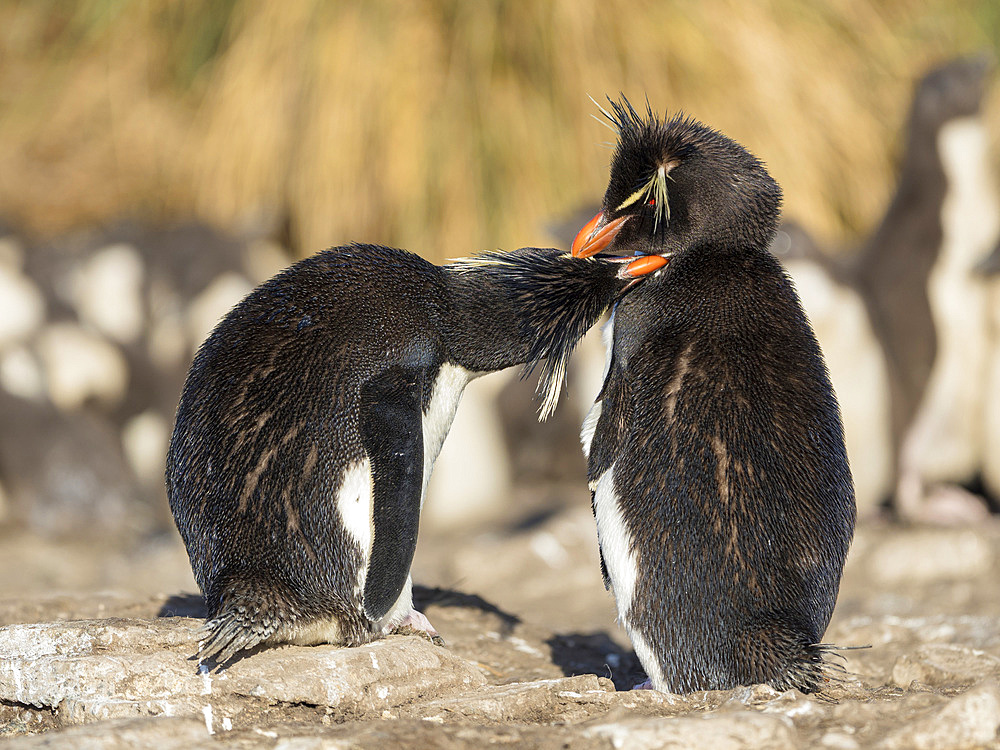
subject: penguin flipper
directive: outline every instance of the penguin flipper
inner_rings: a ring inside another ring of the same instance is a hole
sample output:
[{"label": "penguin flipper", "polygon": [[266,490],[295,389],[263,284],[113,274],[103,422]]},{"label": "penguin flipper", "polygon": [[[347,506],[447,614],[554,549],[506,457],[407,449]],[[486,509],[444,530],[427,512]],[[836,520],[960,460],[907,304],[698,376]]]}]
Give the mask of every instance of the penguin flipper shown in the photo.
[{"label": "penguin flipper", "polygon": [[422,382],[421,371],[414,368],[392,367],[369,380],[361,389],[360,418],[361,441],[370,461],[373,487],[372,508],[372,544],[365,582],[363,600],[366,617],[377,622],[389,612],[406,584],[416,544],[423,487],[423,445],[421,399]]}]

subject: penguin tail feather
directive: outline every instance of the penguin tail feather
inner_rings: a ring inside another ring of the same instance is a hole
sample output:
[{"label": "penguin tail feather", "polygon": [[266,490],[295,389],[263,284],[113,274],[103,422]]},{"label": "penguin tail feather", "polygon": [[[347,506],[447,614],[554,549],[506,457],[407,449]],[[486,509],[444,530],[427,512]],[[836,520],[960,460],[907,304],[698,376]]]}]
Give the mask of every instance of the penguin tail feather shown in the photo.
[{"label": "penguin tail feather", "polygon": [[790,683],[787,687],[794,687],[806,693],[813,693],[818,699],[826,701],[836,701],[836,687],[846,687],[852,674],[846,668],[846,659],[840,652],[845,651],[872,648],[870,645],[856,646],[841,646],[825,643],[808,644],[804,657],[791,665],[783,678]]},{"label": "penguin tail feather", "polygon": [[782,691],[793,688],[797,689],[804,693],[814,693],[820,691],[828,679],[831,670],[836,671],[837,667],[843,669],[842,665],[827,661],[826,656],[828,649],[822,644],[805,644],[797,652],[793,652],[781,673],[769,683],[774,688]]},{"label": "penguin tail feather", "polygon": [[200,644],[198,656],[200,662],[212,662],[217,666],[224,664],[241,651],[249,650],[262,643],[267,639],[266,635],[249,630],[237,620],[222,617],[206,622],[200,631],[200,635],[208,638]]},{"label": "penguin tail feather", "polygon": [[272,586],[257,586],[253,580],[232,580],[224,587],[218,611],[201,627],[199,636],[206,639],[199,644],[199,662],[211,662],[220,667],[242,651],[247,651],[268,642],[284,627],[297,620],[297,612],[287,596]]},{"label": "penguin tail feather", "polygon": [[797,689],[804,693],[814,693],[821,697],[832,687],[845,682],[848,676],[841,651],[864,647],[842,647],[831,644],[811,642],[803,631],[783,623],[773,622],[764,627],[751,631],[744,636],[742,646],[738,651],[746,660],[744,673],[754,682],[763,682],[778,690]]},{"label": "penguin tail feather", "polygon": [[826,643],[805,644],[798,653],[793,655],[783,671],[775,678],[769,681],[770,685],[778,690],[797,689],[804,693],[813,693],[818,699],[835,700],[835,689],[846,684],[850,675],[845,666],[846,660],[839,652],[861,648],[870,648],[870,646],[844,647]]}]

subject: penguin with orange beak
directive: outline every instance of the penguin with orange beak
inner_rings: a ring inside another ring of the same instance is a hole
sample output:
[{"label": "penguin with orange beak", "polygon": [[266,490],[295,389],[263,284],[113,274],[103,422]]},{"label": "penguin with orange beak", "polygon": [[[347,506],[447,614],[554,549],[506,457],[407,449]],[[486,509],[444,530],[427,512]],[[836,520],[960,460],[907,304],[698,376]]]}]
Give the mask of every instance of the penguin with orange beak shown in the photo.
[{"label": "penguin with orange beak", "polygon": [[638,255],[637,266],[652,269],[647,279],[617,304],[604,334],[608,347],[605,381],[582,431],[605,583],[613,591],[619,616],[648,675],[647,687],[678,693],[760,683],[807,692],[821,689],[828,674],[822,638],[833,611],[855,520],[855,502],[837,401],[819,348],[788,277],[768,249],[779,219],[781,191],[759,160],[726,136],[682,115],[662,120],[649,109],[641,116],[623,97],[606,115],[619,134],[602,211],[576,236],[571,253],[579,258]]},{"label": "penguin with orange beak", "polygon": [[321,252],[294,265],[258,287],[224,317],[199,350],[190,368],[177,412],[167,460],[166,481],[170,505],[209,613],[201,657],[221,665],[244,650],[277,643],[358,645],[409,627],[436,637],[430,623],[412,607],[410,571],[424,495],[433,465],[450,427],[465,385],[476,376],[518,364],[541,368],[542,416],[554,409],[571,349],[616,298],[645,272],[630,258],[581,262],[560,251],[529,248],[436,266],[407,251],[369,245],[350,245]]}]

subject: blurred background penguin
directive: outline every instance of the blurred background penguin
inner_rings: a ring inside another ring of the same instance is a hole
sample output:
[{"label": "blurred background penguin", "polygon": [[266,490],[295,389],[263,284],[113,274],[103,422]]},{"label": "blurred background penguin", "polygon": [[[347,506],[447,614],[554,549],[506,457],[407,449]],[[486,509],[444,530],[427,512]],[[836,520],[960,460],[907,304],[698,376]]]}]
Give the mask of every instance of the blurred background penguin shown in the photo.
[{"label": "blurred background penguin", "polygon": [[[232,0],[205,4],[191,0],[32,2],[0,3],[0,565],[14,561],[31,575],[4,583],[11,595],[30,588],[194,586],[166,508],[162,482],[167,433],[192,353],[219,317],[251,288],[294,260],[339,243],[362,241],[408,248],[435,262],[493,248],[560,243],[559,223],[578,228],[574,212],[600,199],[614,137],[593,120],[595,99],[619,93],[709,122],[761,156],[785,191],[785,225],[772,246],[797,285],[824,348],[844,415],[862,522],[879,516],[931,523],[967,523],[997,509],[1000,446],[998,281],[995,141],[1000,128],[992,68],[1000,32],[1000,11],[993,1],[851,0],[833,6],[778,0],[765,6],[721,0],[690,3],[425,1],[413,3]],[[600,384],[603,354],[597,341],[583,344],[570,374],[569,397],[549,422],[537,425],[533,386],[509,372],[483,378],[467,391],[429,490],[424,529],[429,533],[488,527],[515,533],[586,502],[585,470],[577,439],[582,416]],[[67,551],[97,537],[103,542],[90,563],[65,565]],[[565,553],[547,537],[538,554],[554,561]]]}]

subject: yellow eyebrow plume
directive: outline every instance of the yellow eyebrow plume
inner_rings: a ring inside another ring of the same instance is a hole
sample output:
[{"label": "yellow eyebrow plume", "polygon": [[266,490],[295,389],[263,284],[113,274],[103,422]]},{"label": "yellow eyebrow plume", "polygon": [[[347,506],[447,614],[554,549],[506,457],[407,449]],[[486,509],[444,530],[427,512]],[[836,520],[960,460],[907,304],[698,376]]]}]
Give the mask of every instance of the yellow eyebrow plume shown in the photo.
[{"label": "yellow eyebrow plume", "polygon": [[660,165],[647,183],[632,193],[616,207],[614,211],[619,211],[641,200],[645,201],[652,199],[655,205],[654,220],[654,232],[657,229],[660,221],[669,222],[670,214],[666,181],[670,170],[675,166],[677,162],[671,162],[665,165]]}]

